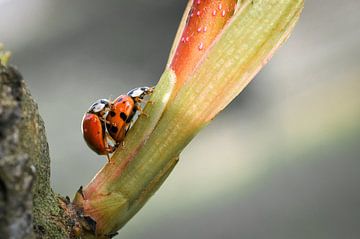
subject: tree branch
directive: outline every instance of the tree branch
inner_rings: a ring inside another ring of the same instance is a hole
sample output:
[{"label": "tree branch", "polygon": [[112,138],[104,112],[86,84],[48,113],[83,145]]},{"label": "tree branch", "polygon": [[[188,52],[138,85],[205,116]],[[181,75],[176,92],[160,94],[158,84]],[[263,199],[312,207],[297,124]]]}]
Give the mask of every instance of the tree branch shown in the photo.
[{"label": "tree branch", "polygon": [[72,224],[63,222],[71,222],[67,214],[59,206],[59,200],[50,187],[50,161],[48,148],[43,121],[39,115],[37,105],[32,98],[19,72],[14,67],[8,66],[0,65],[0,235],[5,238],[21,239],[26,238],[67,238]]}]

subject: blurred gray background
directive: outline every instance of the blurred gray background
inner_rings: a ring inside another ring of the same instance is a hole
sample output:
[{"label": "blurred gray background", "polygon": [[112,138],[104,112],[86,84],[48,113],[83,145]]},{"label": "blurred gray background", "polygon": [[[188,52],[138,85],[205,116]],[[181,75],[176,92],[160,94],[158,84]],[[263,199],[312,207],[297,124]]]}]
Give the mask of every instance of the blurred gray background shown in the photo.
[{"label": "blurred gray background", "polygon": [[[191,142],[181,156],[180,162],[163,186],[147,204],[121,231],[117,238],[128,239],[190,238],[293,239],[360,239],[360,43],[360,1],[308,0],[298,25],[287,43],[274,55],[273,59],[239,97]],[[22,0],[0,0],[0,39],[13,54],[12,62],[18,66],[29,86],[45,121],[52,161],[52,185],[56,191],[72,197],[80,185],[85,185],[106,161],[106,157],[99,157],[84,144],[80,130],[80,123],[84,112],[95,99],[116,96],[138,86],[154,85],[163,71],[176,29],[187,1],[183,0],[74,1]]]}]

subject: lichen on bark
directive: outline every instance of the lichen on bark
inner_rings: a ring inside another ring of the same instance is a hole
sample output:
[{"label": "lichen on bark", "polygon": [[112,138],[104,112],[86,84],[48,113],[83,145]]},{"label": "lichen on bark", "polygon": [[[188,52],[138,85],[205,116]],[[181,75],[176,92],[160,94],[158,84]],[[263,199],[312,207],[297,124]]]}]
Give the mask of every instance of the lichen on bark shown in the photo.
[{"label": "lichen on bark", "polygon": [[50,162],[48,146],[45,133],[44,124],[38,112],[37,105],[32,98],[19,72],[13,66],[8,66],[0,65],[0,234],[2,238],[11,238],[15,239],[32,238],[67,238],[69,230],[68,219],[62,208],[59,207],[59,200],[50,187]]}]

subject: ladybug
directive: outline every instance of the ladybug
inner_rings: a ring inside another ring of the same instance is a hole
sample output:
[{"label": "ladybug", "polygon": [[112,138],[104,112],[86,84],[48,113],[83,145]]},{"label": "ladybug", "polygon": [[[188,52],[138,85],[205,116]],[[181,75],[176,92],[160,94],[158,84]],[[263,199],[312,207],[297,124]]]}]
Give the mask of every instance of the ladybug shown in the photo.
[{"label": "ladybug", "polygon": [[[120,143],[122,143],[129,128],[133,118],[138,110],[143,115],[141,105],[145,96],[151,94],[155,88],[151,87],[139,87],[130,91],[125,95],[121,95],[112,102],[105,99],[100,99],[93,103],[89,109],[84,115],[82,122],[82,134],[88,146],[99,155],[106,155],[110,162],[109,154],[113,152]],[[114,142],[111,145],[110,142]]]},{"label": "ladybug", "polygon": [[122,142],[127,132],[130,127],[130,124],[136,112],[138,111],[142,114],[141,102],[143,102],[144,97],[152,93],[154,88],[152,87],[140,87],[131,90],[125,95],[121,95],[115,99],[112,103],[109,111],[106,118],[106,127],[111,137],[115,140],[116,144],[118,144]]},{"label": "ladybug", "polygon": [[99,155],[105,155],[109,158],[108,154],[114,152],[114,147],[108,144],[105,122],[107,114],[110,108],[110,102],[105,99],[99,99],[91,105],[89,109],[84,115],[82,122],[82,132],[84,139],[89,147]]}]

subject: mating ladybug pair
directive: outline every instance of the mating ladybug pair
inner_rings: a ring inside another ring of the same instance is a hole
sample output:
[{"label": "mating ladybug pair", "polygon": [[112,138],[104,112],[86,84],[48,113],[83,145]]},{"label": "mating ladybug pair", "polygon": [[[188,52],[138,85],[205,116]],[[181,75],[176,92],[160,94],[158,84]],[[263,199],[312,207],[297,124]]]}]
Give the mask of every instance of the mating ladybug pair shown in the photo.
[{"label": "mating ladybug pair", "polygon": [[88,146],[99,155],[106,155],[109,161],[109,154],[113,152],[119,144],[121,144],[124,139],[127,132],[130,127],[130,124],[136,112],[138,111],[142,112],[141,103],[146,95],[152,94],[154,87],[140,87],[129,91],[126,95],[121,95],[112,102],[106,99],[100,99],[93,103],[89,109],[84,115],[82,122],[82,134]]}]

